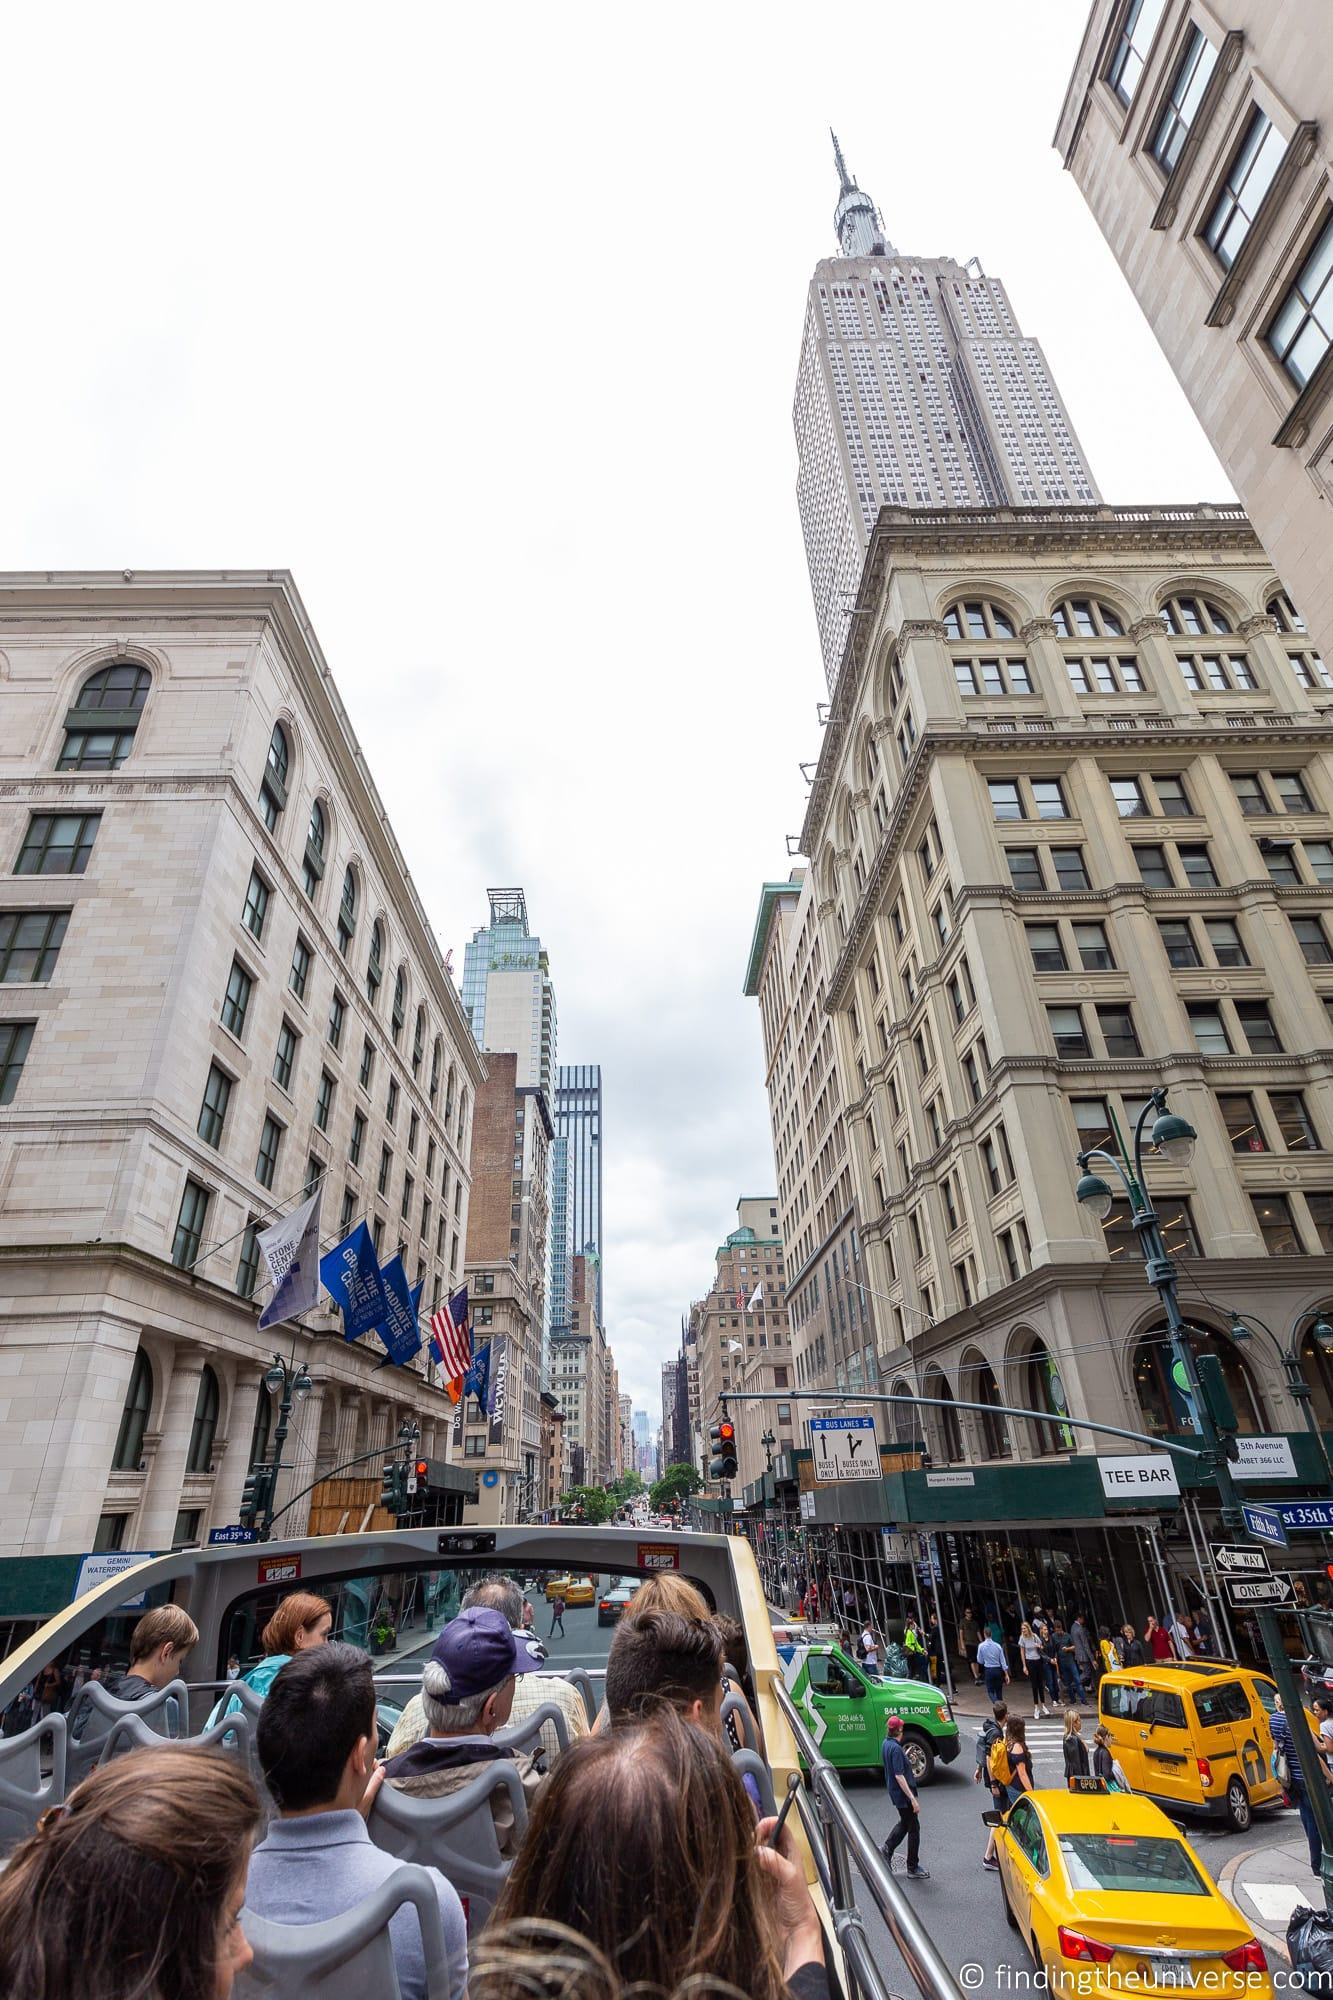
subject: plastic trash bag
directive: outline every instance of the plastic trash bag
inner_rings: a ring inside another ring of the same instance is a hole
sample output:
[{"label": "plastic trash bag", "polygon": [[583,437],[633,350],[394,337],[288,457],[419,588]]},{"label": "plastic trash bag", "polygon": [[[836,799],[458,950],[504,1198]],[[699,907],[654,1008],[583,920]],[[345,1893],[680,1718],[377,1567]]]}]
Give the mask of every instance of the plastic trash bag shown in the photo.
[{"label": "plastic trash bag", "polygon": [[1333,1995],[1333,1913],[1300,1905],[1293,1911],[1287,1928],[1286,1941],[1292,1967],[1291,1984],[1314,1994]]}]

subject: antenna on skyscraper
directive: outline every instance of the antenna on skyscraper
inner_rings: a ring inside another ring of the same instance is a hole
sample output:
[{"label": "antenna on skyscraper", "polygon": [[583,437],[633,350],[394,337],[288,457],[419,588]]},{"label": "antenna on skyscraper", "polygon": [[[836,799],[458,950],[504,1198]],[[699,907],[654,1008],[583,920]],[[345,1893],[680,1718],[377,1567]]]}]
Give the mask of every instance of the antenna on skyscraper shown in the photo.
[{"label": "antenna on skyscraper", "polygon": [[835,159],[840,179],[841,192],[846,193],[852,190],[856,184],[848,172],[836,133],[830,125],[830,134],[833,144]]}]

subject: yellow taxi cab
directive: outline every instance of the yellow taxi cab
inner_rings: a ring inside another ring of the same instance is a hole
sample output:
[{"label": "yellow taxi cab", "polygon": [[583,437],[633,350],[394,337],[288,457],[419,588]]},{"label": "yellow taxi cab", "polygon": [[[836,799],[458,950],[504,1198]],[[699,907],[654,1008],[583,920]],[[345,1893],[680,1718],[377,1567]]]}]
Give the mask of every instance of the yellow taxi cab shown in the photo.
[{"label": "yellow taxi cab", "polygon": [[597,1596],[592,1579],[565,1574],[548,1580],[544,1588],[544,1594],[548,1602],[558,1597],[563,1597],[567,1607],[592,1604]]},{"label": "yellow taxi cab", "polygon": [[1197,1661],[1120,1669],[1104,1675],[1099,1690],[1099,1720],[1110,1732],[1113,1750],[1132,1789],[1176,1811],[1202,1813],[1225,1820],[1234,1831],[1249,1827],[1255,1807],[1281,1803],[1282,1789],[1271,1773],[1272,1742],[1268,1719],[1276,1707],[1277,1687],[1267,1676],[1223,1662]]},{"label": "yellow taxi cab", "polygon": [[1087,1790],[1022,1794],[1005,1814],[983,1815],[994,1826],[1003,1903],[1009,1924],[1020,1931],[1049,1991],[1070,1994],[1129,1991],[1139,1994],[1196,1989],[1208,1996],[1273,1993],[1265,1956],[1250,1926],[1216,1888],[1179,1829],[1151,1801],[1122,1793],[1108,1793],[1093,1779],[1079,1781]]}]

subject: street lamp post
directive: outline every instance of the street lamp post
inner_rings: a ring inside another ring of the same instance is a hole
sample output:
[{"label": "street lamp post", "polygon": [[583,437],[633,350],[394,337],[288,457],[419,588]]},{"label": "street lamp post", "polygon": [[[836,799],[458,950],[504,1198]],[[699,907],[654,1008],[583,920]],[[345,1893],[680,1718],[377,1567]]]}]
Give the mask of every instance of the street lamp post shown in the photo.
[{"label": "street lamp post", "polygon": [[[1214,1407],[1205,1389],[1178,1300],[1176,1269],[1163,1240],[1159,1219],[1144,1190],[1143,1143],[1148,1116],[1155,1113],[1150,1139],[1153,1152],[1173,1164],[1183,1165],[1191,1158],[1197,1135],[1186,1120],[1167,1110],[1167,1091],[1160,1087],[1152,1092],[1135,1125],[1133,1162],[1097,1146],[1079,1153],[1078,1201],[1104,1223],[1114,1204],[1113,1190],[1101,1176],[1091,1171],[1090,1162],[1098,1158],[1113,1166],[1125,1190],[1150,1285],[1157,1291],[1168,1325],[1176,1362],[1189,1388],[1195,1424],[1209,1452],[1221,1502],[1221,1519],[1232,1532],[1244,1531],[1240,1496],[1230,1469],[1229,1452],[1235,1450],[1233,1435],[1221,1436]],[[1272,1676],[1280,1693],[1302,1772],[1310,1774],[1306,1791],[1316,1818],[1322,1852],[1321,1871],[1326,1907],[1333,1911],[1333,1799],[1323,1781],[1320,1751],[1311,1732],[1299,1686],[1288,1661],[1276,1615],[1269,1609],[1256,1609],[1256,1620]]]},{"label": "street lamp post", "polygon": [[259,1539],[265,1541],[270,1538],[275,1509],[277,1486],[294,1400],[304,1400],[311,1392],[313,1384],[304,1363],[296,1366],[293,1359],[285,1362],[281,1356],[275,1353],[272,1365],[262,1379],[270,1397],[280,1398],[277,1428],[274,1437],[273,1455],[266,1484],[265,1501],[259,1525]]},{"label": "street lamp post", "polygon": [[[1289,1395],[1299,1406],[1305,1426],[1318,1441],[1326,1472],[1333,1482],[1333,1469],[1318,1421],[1313,1412],[1311,1391],[1300,1363],[1299,1354],[1301,1319],[1296,1322],[1289,1345],[1285,1348],[1267,1323],[1254,1313],[1241,1314],[1233,1312],[1229,1332],[1233,1341],[1241,1345],[1252,1337],[1252,1328],[1257,1327],[1265,1333],[1279,1354]],[[1318,1347],[1326,1352],[1333,1348],[1333,1325],[1321,1313],[1316,1319],[1311,1330]]]},{"label": "street lamp post", "polygon": [[766,1455],[766,1469],[771,1475],[773,1468],[773,1448],[778,1439],[770,1427],[765,1430],[760,1439]]}]

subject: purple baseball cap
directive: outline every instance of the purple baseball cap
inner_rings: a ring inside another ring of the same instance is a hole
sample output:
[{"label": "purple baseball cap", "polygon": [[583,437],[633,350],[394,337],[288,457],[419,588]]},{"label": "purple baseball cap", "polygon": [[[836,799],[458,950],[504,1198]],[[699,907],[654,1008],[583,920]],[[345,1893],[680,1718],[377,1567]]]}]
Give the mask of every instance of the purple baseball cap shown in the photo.
[{"label": "purple baseball cap", "polygon": [[486,1606],[473,1606],[463,1611],[442,1629],[432,1650],[431,1659],[443,1669],[449,1680],[449,1695],[455,1704],[496,1689],[513,1674],[533,1671],[546,1664],[542,1656],[512,1631],[501,1612]]}]

